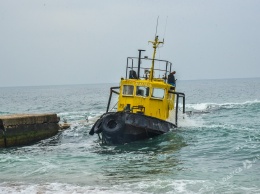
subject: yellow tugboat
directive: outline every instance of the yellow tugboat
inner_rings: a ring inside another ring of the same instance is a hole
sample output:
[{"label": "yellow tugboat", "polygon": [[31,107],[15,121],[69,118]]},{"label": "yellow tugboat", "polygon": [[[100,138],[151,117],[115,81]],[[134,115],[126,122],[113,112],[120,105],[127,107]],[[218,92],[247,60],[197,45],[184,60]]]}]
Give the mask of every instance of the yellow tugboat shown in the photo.
[{"label": "yellow tugboat", "polygon": [[[155,58],[156,50],[160,44],[164,44],[164,41],[160,43],[158,36],[155,36],[155,41],[149,41],[153,46],[153,58],[143,57],[142,59],[141,54],[143,50],[139,50],[139,57],[127,57],[126,74],[125,78],[121,78],[120,87],[111,87],[106,113],[101,116],[94,124],[89,133],[91,135],[98,134],[103,143],[112,144],[122,144],[149,138],[168,132],[172,129],[177,127],[179,98],[183,98],[183,113],[185,113],[185,94],[183,93],[176,92],[175,81],[175,79],[171,81],[170,74],[172,74],[172,63],[168,61]],[[111,98],[113,94],[118,94],[117,112],[109,112]],[[175,113],[175,122],[173,123],[169,121],[171,112]],[[144,64],[150,64],[148,68]],[[142,72],[144,76],[140,76]]]}]

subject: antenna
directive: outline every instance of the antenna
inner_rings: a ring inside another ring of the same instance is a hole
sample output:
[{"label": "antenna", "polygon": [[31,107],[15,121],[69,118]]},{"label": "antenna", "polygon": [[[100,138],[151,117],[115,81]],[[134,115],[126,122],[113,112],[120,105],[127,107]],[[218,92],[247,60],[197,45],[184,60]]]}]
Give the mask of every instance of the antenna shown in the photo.
[{"label": "antenna", "polygon": [[158,25],[159,15],[157,18],[156,30],[155,37],[157,36],[157,31]]},{"label": "antenna", "polygon": [[166,30],[168,17],[167,15],[165,26],[163,38],[163,43],[164,41]]}]

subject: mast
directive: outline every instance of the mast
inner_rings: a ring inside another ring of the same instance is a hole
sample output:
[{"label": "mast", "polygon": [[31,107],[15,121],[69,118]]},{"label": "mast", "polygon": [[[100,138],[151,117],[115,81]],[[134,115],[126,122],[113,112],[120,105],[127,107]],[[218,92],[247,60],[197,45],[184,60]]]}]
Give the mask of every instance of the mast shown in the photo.
[{"label": "mast", "polygon": [[158,36],[155,36],[155,40],[153,41],[148,41],[153,44],[154,52],[153,51],[152,64],[150,76],[150,81],[152,81],[154,76],[154,63],[156,52],[157,46],[158,48],[159,44],[164,44],[164,39],[163,42],[160,42]]}]

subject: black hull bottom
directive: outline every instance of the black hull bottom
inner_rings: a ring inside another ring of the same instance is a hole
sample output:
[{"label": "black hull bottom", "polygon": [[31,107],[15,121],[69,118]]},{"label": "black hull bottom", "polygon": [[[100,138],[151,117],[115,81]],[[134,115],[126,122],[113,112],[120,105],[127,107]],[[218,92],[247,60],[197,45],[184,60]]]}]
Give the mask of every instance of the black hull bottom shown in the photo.
[{"label": "black hull bottom", "polygon": [[152,117],[146,116],[145,115],[126,112],[110,112],[101,116],[101,118],[96,121],[89,133],[91,135],[95,134],[93,133],[101,134],[102,142],[109,144],[122,144],[140,140],[142,140],[154,137],[167,132],[171,129],[177,126],[169,122]]}]

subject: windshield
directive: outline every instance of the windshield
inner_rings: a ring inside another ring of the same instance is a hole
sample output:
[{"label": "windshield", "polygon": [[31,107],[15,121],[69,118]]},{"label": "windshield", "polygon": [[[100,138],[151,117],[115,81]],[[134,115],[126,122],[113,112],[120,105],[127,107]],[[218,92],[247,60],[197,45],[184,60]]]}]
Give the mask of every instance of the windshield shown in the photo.
[{"label": "windshield", "polygon": [[123,95],[133,95],[134,87],[133,85],[124,85],[123,88]]},{"label": "windshield", "polygon": [[136,90],[136,94],[137,96],[141,96],[145,97],[149,96],[149,87],[139,86],[137,86]]},{"label": "windshield", "polygon": [[154,88],[152,93],[152,97],[154,98],[163,99],[164,97],[165,90],[161,88]]}]

